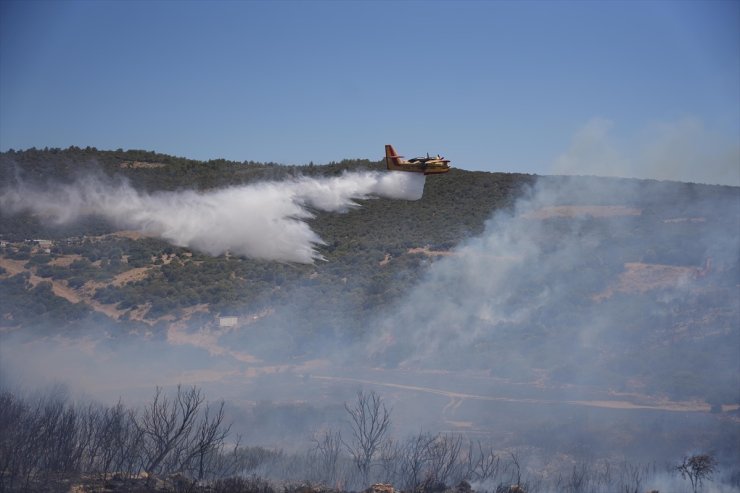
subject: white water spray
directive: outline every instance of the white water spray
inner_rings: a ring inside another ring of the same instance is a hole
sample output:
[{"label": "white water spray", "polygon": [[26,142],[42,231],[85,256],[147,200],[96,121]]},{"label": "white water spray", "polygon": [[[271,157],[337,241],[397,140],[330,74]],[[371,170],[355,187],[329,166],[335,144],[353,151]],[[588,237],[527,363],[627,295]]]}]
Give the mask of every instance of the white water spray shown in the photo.
[{"label": "white water spray", "polygon": [[362,172],[327,178],[299,178],[276,182],[264,182],[203,192],[189,191],[146,193],[139,192],[125,182],[114,184],[96,179],[89,179],[43,191],[24,186],[5,190],[0,196],[0,206],[6,213],[27,210],[59,224],[71,222],[83,216],[94,215],[103,217],[119,227],[138,230],[144,234],[161,238],[175,245],[194,249],[213,255],[219,255],[228,252],[257,259],[305,263],[312,263],[321,257],[315,248],[324,242],[305,221],[313,216],[308,208],[332,212],[342,212],[359,205],[354,201],[376,197],[411,200],[419,200],[423,193],[425,176],[415,173],[394,173]]}]

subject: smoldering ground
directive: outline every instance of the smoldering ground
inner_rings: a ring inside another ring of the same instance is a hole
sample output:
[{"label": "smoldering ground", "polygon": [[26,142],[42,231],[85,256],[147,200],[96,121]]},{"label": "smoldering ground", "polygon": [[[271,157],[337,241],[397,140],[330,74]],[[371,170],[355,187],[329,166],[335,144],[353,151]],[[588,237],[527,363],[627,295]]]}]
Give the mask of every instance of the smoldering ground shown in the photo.
[{"label": "smoldering ground", "polygon": [[[541,178],[510,211],[493,214],[483,234],[464,242],[445,256],[431,257],[422,281],[399,299],[390,300],[358,341],[318,332],[310,351],[287,344],[296,327],[308,320],[321,327],[320,315],[306,306],[277,306],[243,330],[191,327],[157,341],[93,346],[87,353],[76,347],[77,357],[65,357],[65,348],[53,339],[30,348],[16,346],[3,334],[3,370],[22,376],[40,360],[49,365],[39,376],[54,374],[96,389],[135,377],[142,385],[173,384],[176,380],[203,385],[211,398],[225,397],[235,403],[233,414],[243,425],[252,443],[285,445],[291,439],[307,444],[319,427],[342,427],[342,402],[351,400],[358,387],[380,392],[392,408],[395,437],[424,430],[452,431],[492,441],[499,450],[526,450],[532,470],[546,471],[557,456],[559,467],[588,459],[670,462],[697,450],[713,450],[725,467],[738,462],[740,433],[735,412],[740,401],[739,313],[740,192],[737,188],[613,179]],[[264,417],[281,405],[288,406],[257,426],[243,415]],[[80,363],[86,353],[90,366]],[[100,365],[109,373],[92,371]]]}]

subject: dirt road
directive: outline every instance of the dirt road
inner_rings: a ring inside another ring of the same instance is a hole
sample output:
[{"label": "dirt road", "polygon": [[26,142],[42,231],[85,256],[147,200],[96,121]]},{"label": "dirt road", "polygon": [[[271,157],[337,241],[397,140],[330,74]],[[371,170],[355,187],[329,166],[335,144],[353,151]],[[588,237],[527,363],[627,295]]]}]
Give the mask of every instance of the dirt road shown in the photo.
[{"label": "dirt road", "polygon": [[[524,404],[543,405],[560,404],[610,409],[631,410],[650,410],[674,412],[709,412],[710,406],[704,403],[696,402],[658,401],[652,404],[636,404],[632,402],[621,400],[567,400],[497,397],[457,392],[429,387],[344,377],[312,375],[312,379],[364,384],[374,386],[399,389],[438,395],[449,398],[450,402],[442,409],[447,418],[460,406],[465,399],[498,402],[520,403]],[[729,408],[725,410],[733,410]]]}]

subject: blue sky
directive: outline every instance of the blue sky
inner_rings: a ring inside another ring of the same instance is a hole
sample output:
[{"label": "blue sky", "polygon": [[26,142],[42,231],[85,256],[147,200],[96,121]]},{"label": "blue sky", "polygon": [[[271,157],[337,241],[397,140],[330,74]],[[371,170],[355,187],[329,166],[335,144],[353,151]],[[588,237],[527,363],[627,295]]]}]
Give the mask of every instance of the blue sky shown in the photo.
[{"label": "blue sky", "polygon": [[608,174],[740,184],[740,1],[678,1],[639,2],[371,1],[114,2],[102,1],[1,1],[0,6],[0,148],[94,146],[103,149],[146,149],[197,159],[220,158],[302,164],[358,157],[381,159],[384,144],[393,143],[405,156],[439,152],[464,169],[540,173]]}]

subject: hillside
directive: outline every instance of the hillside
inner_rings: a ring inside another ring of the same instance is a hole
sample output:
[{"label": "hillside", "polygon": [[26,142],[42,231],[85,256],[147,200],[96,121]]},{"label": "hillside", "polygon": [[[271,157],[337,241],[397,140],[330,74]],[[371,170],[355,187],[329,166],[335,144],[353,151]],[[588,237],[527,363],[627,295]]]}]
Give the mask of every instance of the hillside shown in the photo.
[{"label": "hillside", "polygon": [[[366,201],[361,207],[342,215],[319,213],[311,224],[326,243],[319,251],[328,260],[311,267],[254,261],[236,257],[213,258],[172,246],[160,240],[119,234],[113,227],[94,217],[59,229],[29,214],[3,217],[0,236],[7,243],[2,264],[9,273],[20,273],[20,262],[29,267],[22,269],[33,276],[28,287],[37,287],[41,279],[49,280],[57,295],[65,288],[74,290],[74,296],[61,296],[73,302],[84,299],[84,306],[110,316],[152,322],[177,310],[205,306],[212,313],[231,312],[257,302],[265,292],[271,293],[271,303],[280,302],[280,293],[273,293],[276,287],[303,279],[335,290],[340,285],[358,293],[352,311],[371,309],[381,301],[395,298],[407,286],[401,278],[393,286],[384,280],[399,273],[411,283],[426,255],[407,252],[420,246],[447,250],[463,239],[482,230],[483,223],[493,209],[511,204],[514,191],[532,180],[530,176],[478,173],[454,170],[449,180],[429,179],[423,200],[415,202],[381,199]],[[29,151],[2,155],[3,185],[7,186],[17,174],[26,182],[68,182],[89,172],[126,177],[136,187],[152,190],[187,188],[203,189],[268,179],[277,180],[296,175],[329,176],[352,170],[381,169],[380,162],[350,161],[322,166],[286,167],[272,164],[213,162],[205,163],[134,151],[110,152],[70,149],[63,151]],[[11,319],[31,324],[38,311],[32,308],[23,312],[24,303],[13,303],[17,311]],[[42,238],[54,241],[48,255],[28,240]],[[196,283],[203,288],[197,291],[191,288]],[[43,284],[35,296],[43,296]],[[85,310],[75,309],[77,316]]]},{"label": "hillside", "polygon": [[[386,391],[398,414],[395,426],[405,431],[420,426],[495,438],[502,447],[529,446],[581,456],[625,455],[660,457],[679,447],[714,448],[737,454],[728,443],[737,436],[740,378],[740,309],[739,282],[740,188],[680,183],[585,177],[544,177],[454,169],[446,175],[427,177],[421,200],[366,199],[340,213],[311,209],[307,224],[324,242],[315,246],[323,259],[311,264],[258,260],[228,253],[215,256],[111,224],[93,213],[59,225],[27,210],[10,214],[11,192],[24,184],[30,190],[52,189],[92,175],[151,194],[174,192],[187,207],[188,190],[208,191],[254,183],[291,181],[299,176],[334,177],[360,170],[383,171],[382,161],[350,160],[325,165],[283,166],[267,163],[201,162],[141,151],[105,151],[73,148],[1,154],[0,334],[7,349],[23,343],[23,359],[6,349],[4,366],[23,369],[29,360],[64,361],[64,374],[109,392],[151,385],[151,374],[168,381],[206,382],[256,416],[259,409],[291,415],[290,424],[244,424],[257,444],[291,443],[297,435],[327,424],[313,406],[332,406],[360,385]],[[99,381],[88,376],[86,363],[64,353],[66,345],[106,367]],[[652,436],[650,414],[666,416],[667,430]]]}]

